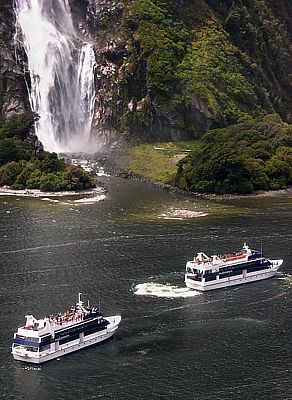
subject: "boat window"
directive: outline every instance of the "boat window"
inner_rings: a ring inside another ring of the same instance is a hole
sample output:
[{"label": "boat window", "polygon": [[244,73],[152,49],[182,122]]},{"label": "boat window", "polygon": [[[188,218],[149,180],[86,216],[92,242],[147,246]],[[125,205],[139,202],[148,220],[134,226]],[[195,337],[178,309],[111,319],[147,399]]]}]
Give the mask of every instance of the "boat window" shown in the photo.
[{"label": "boat window", "polygon": [[41,338],[41,344],[46,344],[51,342],[51,335],[48,335]]},{"label": "boat window", "polygon": [[16,334],[16,338],[19,339],[25,340],[25,336]]},{"label": "boat window", "polygon": [[48,345],[44,345],[40,347],[40,352],[47,350],[51,349],[50,348],[50,344],[46,344]]},{"label": "boat window", "polygon": [[15,347],[20,347],[28,351],[37,352],[38,352],[38,350],[39,348],[35,346],[22,346],[24,345],[14,343],[13,346],[13,347],[17,348]]},{"label": "boat window", "polygon": [[28,346],[27,349],[28,350],[34,352],[38,352],[39,348],[37,347]]},{"label": "boat window", "polygon": [[208,275],[205,279],[206,282],[214,280],[216,280],[216,275],[214,274],[212,275]]},{"label": "boat window", "polygon": [[75,334],[75,335],[70,336],[63,339],[60,339],[59,342],[60,345],[73,341],[79,339],[79,334]]},{"label": "boat window", "polygon": [[87,336],[94,333],[105,329],[106,328],[103,324],[102,326],[98,326],[84,332],[84,336]]},{"label": "boat window", "polygon": [[16,334],[16,339],[19,339],[31,342],[39,342],[39,338],[35,337],[30,337]]}]

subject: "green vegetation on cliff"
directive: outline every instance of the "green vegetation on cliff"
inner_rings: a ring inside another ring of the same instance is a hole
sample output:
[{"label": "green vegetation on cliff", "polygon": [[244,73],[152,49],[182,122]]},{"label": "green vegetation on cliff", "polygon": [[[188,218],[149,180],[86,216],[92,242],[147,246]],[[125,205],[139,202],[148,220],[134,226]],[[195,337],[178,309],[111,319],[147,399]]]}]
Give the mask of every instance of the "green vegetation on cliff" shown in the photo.
[{"label": "green vegetation on cliff", "polygon": [[166,104],[170,112],[174,112],[176,104],[179,98],[179,78],[177,74],[177,65],[182,61],[191,37],[190,33],[181,19],[178,11],[183,9],[173,0],[167,2],[158,0],[154,1],[150,0],[125,0],[125,8],[122,20],[123,32],[126,41],[129,58],[123,68],[123,78],[121,82],[121,91],[123,100],[126,104],[133,102],[132,108],[118,120],[121,129],[132,132],[142,129],[145,135],[151,129],[157,111],[153,103],[154,99],[159,108]]},{"label": "green vegetation on cliff", "polygon": [[194,36],[193,41],[183,62],[179,65],[178,69],[183,91],[183,98],[187,104],[192,104],[194,97],[198,97],[206,103],[214,118],[214,124],[224,126],[228,125],[235,122],[246,113],[255,115],[260,113],[260,102],[257,96],[251,77],[236,54],[236,48],[231,42],[229,37],[223,29],[214,20],[210,19],[203,25],[197,27],[194,31]]},{"label": "green vegetation on cliff", "polygon": [[187,157],[181,160],[178,165],[178,171],[174,181],[174,186],[190,191],[222,194],[227,193],[251,193],[256,190],[271,190],[282,189],[292,184],[292,125],[283,122],[276,113],[253,119],[247,118],[235,125],[207,132],[203,137],[198,148]]},{"label": "green vegetation on cliff", "polygon": [[56,153],[51,153],[37,150],[33,141],[29,142],[29,134],[37,117],[34,113],[24,113],[15,116],[3,122],[0,128],[0,186],[9,186],[14,189],[38,189],[45,191],[78,190],[87,189],[96,186],[95,180],[80,167],[72,165],[67,166],[64,161],[59,159]]},{"label": "green vegetation on cliff", "polygon": [[[128,6],[124,14],[123,19],[125,29],[129,31],[130,50],[133,57],[132,62],[129,68],[139,79],[142,73],[146,73],[144,84],[146,84],[147,90],[154,91],[156,95],[163,97],[172,98],[174,92],[178,83],[176,71],[177,64],[181,61],[186,51],[187,46],[190,40],[190,34],[177,14],[175,9],[176,1],[171,0],[167,2],[163,1],[139,0],[127,2]],[[142,70],[144,60],[145,71]]]},{"label": "green vegetation on cliff", "polygon": [[120,70],[120,93],[125,109],[118,121],[119,129],[137,134],[145,140],[154,140],[171,137],[169,126],[184,132],[184,138],[194,138],[210,128],[224,127],[235,123],[245,115],[253,117],[275,112],[279,113],[285,121],[291,119],[291,76],[290,67],[292,60],[291,45],[291,32],[289,28],[289,15],[284,12],[288,6],[283,5],[280,13],[275,0],[257,0],[245,2],[200,0],[178,2],[174,0],[123,0],[124,10],[122,18],[122,35],[127,45],[127,58]]}]

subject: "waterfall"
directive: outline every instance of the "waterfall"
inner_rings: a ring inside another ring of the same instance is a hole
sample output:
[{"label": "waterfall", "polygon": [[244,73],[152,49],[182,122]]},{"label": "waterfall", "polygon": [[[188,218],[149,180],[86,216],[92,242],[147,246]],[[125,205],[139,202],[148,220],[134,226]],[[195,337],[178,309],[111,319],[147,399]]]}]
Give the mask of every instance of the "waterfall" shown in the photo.
[{"label": "waterfall", "polygon": [[85,43],[78,39],[74,29],[68,0],[15,0],[15,10],[17,22],[21,30],[23,43],[28,59],[28,66],[30,74],[29,95],[31,107],[40,117],[36,125],[36,134],[47,150],[58,152],[73,152],[82,151],[87,152],[90,147],[89,141],[91,125],[93,115],[95,91],[94,82],[95,57],[91,44]]}]

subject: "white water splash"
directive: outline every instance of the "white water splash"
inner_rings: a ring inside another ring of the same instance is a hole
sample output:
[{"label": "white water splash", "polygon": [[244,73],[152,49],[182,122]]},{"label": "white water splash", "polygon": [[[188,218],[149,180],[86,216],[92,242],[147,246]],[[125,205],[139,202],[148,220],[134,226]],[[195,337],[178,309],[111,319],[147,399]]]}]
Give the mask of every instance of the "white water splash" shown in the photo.
[{"label": "white water splash", "polygon": [[177,298],[181,297],[185,298],[190,297],[194,297],[200,294],[198,291],[193,290],[184,287],[180,288],[176,286],[167,285],[152,283],[145,283],[139,284],[134,288],[134,293],[137,295],[151,296],[169,298]]},{"label": "white water splash", "polygon": [[106,195],[105,194],[101,194],[93,197],[84,198],[76,200],[73,201],[74,204],[84,204],[89,205],[106,199]]},{"label": "white water splash", "polygon": [[163,219],[167,219],[171,220],[171,219],[175,220],[179,220],[195,218],[204,217],[208,215],[208,213],[200,211],[196,211],[185,209],[181,209],[173,207],[170,207],[166,212],[159,215],[158,218]]},{"label": "white water splash", "polygon": [[91,44],[83,43],[77,38],[73,25],[68,0],[59,1],[49,0],[15,0],[15,11],[18,24],[22,31],[23,45],[27,54],[30,77],[30,102],[32,110],[39,115],[40,119],[36,125],[36,134],[47,150],[59,152],[71,152],[78,151],[91,152],[89,140],[91,125],[93,114],[95,93],[94,82],[95,57]]},{"label": "white water splash", "polygon": [[280,277],[278,277],[279,280],[283,280],[287,283],[291,285],[292,285],[292,275],[287,273],[279,273],[281,274]]}]

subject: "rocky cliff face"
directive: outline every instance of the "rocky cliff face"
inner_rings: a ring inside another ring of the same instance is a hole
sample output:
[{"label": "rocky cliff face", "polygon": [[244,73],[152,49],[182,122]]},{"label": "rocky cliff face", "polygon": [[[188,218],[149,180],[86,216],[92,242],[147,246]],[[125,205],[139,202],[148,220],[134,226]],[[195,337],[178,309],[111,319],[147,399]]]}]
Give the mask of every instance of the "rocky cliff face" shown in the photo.
[{"label": "rocky cliff face", "polygon": [[[289,73],[292,60],[291,45],[291,18],[288,1],[282,0],[279,8],[274,0],[232,1],[192,0],[161,2],[146,1],[90,0],[71,0],[75,23],[81,33],[94,41],[97,65],[96,72],[96,86],[97,90],[93,131],[106,141],[119,136],[141,140],[169,140],[190,139],[213,127],[224,126],[235,122],[242,116],[278,111],[284,119],[291,122],[291,77]],[[204,64],[197,61],[203,55],[212,61]],[[218,61],[227,67],[216,71]],[[217,50],[219,41],[224,42],[225,48]],[[214,35],[219,37],[217,42],[208,39]]]},{"label": "rocky cliff face", "polygon": [[[171,0],[167,1],[135,0],[70,0],[74,24],[80,35],[93,42],[96,58],[96,96],[92,135],[98,136],[98,142],[113,143],[120,139],[144,141],[190,139],[213,127],[226,126],[247,115],[255,116],[261,113],[279,112],[284,120],[292,122],[291,68],[292,62],[291,39],[291,12],[288,0],[243,0],[236,2],[229,0]],[[0,69],[1,73],[0,104],[2,113],[6,116],[28,110],[29,105],[25,81],[25,56],[19,46],[16,55],[14,43],[15,23],[12,0],[8,0],[5,5],[0,5]]]},{"label": "rocky cliff face", "polygon": [[219,3],[211,0],[205,0],[223,21],[223,27],[230,36],[233,43],[236,47],[246,58],[248,70],[259,90],[262,90],[262,96],[264,108],[268,105],[271,111],[276,111],[288,122],[292,123],[291,102],[291,76],[292,58],[291,35],[292,31],[291,27],[292,17],[291,2],[288,0],[277,0],[255,1],[243,0],[238,2],[234,2],[229,0],[225,1],[225,7],[220,8]]},{"label": "rocky cliff face", "polygon": [[[176,140],[192,137],[186,130],[186,120],[195,119],[200,131],[204,131],[211,126],[212,116],[207,107],[199,98],[194,98],[192,104],[181,110],[169,109],[168,104],[161,100],[147,88],[146,78],[147,72],[147,60],[138,40],[134,42],[134,54],[132,49],[133,43],[129,39],[123,23],[123,17],[126,10],[126,2],[115,0],[91,0],[83,1],[71,0],[71,6],[74,17],[75,25],[81,35],[94,42],[94,48],[96,56],[96,94],[95,111],[92,129],[94,135],[98,135],[100,140],[105,143],[114,142],[121,139],[130,140]],[[194,115],[189,118],[189,114]]]},{"label": "rocky cliff face", "polygon": [[26,58],[20,43],[15,43],[15,17],[13,9],[13,0],[6,0],[5,4],[1,3],[0,8],[0,112],[5,118],[30,110],[30,107],[28,99],[28,94],[25,81],[26,67]]},{"label": "rocky cliff face", "polygon": [[70,0],[74,24],[81,37],[93,42],[96,59],[95,79],[96,87],[95,110],[92,125],[92,136],[96,136],[99,144],[106,144],[107,146],[116,142],[122,135],[117,129],[118,124],[117,119],[123,112],[119,96],[120,90],[120,69],[126,57],[126,43],[124,42],[120,31],[122,8],[119,1],[115,0],[108,1],[104,0]]}]

